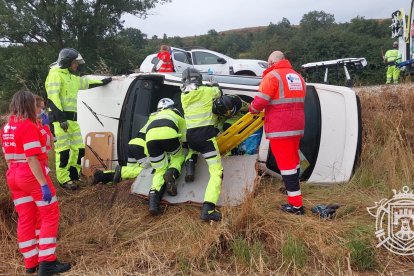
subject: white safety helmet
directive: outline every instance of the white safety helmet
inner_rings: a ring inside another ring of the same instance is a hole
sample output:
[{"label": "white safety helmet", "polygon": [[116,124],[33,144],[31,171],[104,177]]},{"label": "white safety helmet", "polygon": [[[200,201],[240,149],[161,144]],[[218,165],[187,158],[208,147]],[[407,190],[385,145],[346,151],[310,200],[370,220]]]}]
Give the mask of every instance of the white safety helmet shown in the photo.
[{"label": "white safety helmet", "polygon": [[158,102],[157,109],[158,111],[169,108],[173,108],[175,103],[174,102],[172,99],[168,98],[164,98],[162,99]]}]

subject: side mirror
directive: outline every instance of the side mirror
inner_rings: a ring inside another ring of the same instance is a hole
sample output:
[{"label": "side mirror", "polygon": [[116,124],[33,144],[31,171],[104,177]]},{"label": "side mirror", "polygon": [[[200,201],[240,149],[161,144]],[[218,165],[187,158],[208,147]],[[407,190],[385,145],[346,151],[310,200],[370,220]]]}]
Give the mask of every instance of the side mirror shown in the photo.
[{"label": "side mirror", "polygon": [[224,59],[225,58],[220,57],[218,59],[217,57],[217,62],[221,64],[224,64],[228,62]]},{"label": "side mirror", "polygon": [[158,57],[154,57],[151,61],[151,63],[155,65],[156,64],[157,64],[159,60]]}]

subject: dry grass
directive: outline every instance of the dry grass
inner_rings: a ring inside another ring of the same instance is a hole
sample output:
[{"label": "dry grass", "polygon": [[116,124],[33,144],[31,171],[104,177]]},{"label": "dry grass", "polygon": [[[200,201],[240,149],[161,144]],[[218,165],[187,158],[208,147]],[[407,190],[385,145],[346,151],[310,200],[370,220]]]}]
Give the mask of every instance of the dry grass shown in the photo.
[{"label": "dry grass", "polygon": [[[364,143],[361,164],[352,180],[348,184],[325,187],[302,184],[307,215],[300,217],[280,213],[277,208],[286,198],[278,193],[279,181],[267,176],[262,178],[256,196],[248,198],[241,206],[233,208],[223,208],[224,218],[222,223],[203,223],[198,220],[200,208],[189,206],[169,206],[162,216],[155,218],[148,216],[146,202],[136,197],[128,195],[130,182],[121,183],[114,204],[109,203],[115,188],[110,186],[87,187],[78,192],[70,193],[58,188],[61,212],[60,234],[58,252],[59,259],[74,263],[73,269],[66,275],[139,275],[143,274],[184,275],[192,274],[197,275],[213,274],[228,275],[238,274],[340,275],[361,274],[365,275],[390,274],[414,269],[414,258],[400,257],[375,247],[377,242],[374,235],[375,221],[367,212],[365,208],[382,198],[392,196],[392,189],[398,189],[404,184],[413,183],[414,94],[412,85],[384,86],[357,89],[362,104],[364,133]],[[0,180],[0,273],[10,275],[23,273],[22,259],[17,249],[16,238],[16,215],[5,182]],[[314,204],[335,202],[341,205],[336,220],[322,221],[310,214],[310,209]],[[4,163],[0,163],[0,169],[4,172]]]}]

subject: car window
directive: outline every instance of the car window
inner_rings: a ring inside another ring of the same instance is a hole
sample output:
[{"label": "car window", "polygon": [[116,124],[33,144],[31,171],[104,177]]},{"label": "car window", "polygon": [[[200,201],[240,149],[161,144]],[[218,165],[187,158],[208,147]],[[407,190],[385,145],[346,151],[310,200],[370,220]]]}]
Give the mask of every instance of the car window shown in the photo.
[{"label": "car window", "polygon": [[157,64],[159,60],[157,56],[155,56],[151,61],[152,64]]},{"label": "car window", "polygon": [[183,52],[174,52],[173,54],[175,62],[176,61],[182,62],[187,64],[191,64],[191,63],[187,55]]},{"label": "car window", "polygon": [[204,52],[194,52],[194,64],[197,65],[215,64],[219,64],[220,63],[216,60],[220,57],[218,56],[210,53]]}]

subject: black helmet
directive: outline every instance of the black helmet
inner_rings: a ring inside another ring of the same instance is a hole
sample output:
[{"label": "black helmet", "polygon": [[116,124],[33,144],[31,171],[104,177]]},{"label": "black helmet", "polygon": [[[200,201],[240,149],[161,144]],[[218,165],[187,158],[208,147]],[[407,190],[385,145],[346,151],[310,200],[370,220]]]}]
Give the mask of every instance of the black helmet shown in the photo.
[{"label": "black helmet", "polygon": [[82,57],[78,51],[72,48],[63,48],[59,53],[57,63],[60,68],[69,68],[72,62],[75,60],[80,64],[84,64],[85,63]]},{"label": "black helmet", "polygon": [[242,103],[240,97],[236,96],[223,95],[223,96],[216,99],[213,103],[213,113],[220,116],[230,117],[235,115],[234,114],[241,108]]},{"label": "black helmet", "polygon": [[200,72],[197,69],[193,68],[187,68],[183,71],[182,76],[182,83],[185,85],[194,84],[198,85],[202,85],[202,76]]}]

